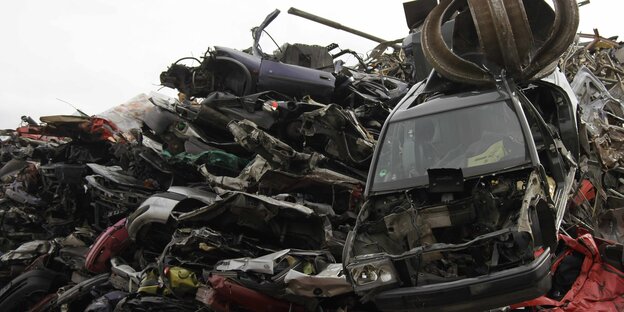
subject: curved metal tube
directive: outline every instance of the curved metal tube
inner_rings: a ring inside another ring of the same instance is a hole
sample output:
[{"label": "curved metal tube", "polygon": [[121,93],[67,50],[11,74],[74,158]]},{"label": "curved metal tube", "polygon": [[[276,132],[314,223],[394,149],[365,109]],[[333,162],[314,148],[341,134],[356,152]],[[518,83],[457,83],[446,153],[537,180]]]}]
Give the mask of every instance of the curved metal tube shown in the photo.
[{"label": "curved metal tube", "polygon": [[555,18],[551,32],[543,46],[538,50],[530,65],[525,71],[523,79],[540,78],[535,76],[545,71],[542,69],[552,66],[568,48],[575,38],[579,22],[579,12],[577,3],[573,0],[554,0]]},{"label": "curved metal tube", "polygon": [[442,37],[441,26],[445,18],[467,2],[479,39],[481,48],[487,60],[505,70],[511,78],[522,81],[540,78],[553,70],[559,58],[574,40],[579,22],[578,4],[573,0],[553,0],[555,13],[553,25],[543,45],[535,47],[535,41],[523,1],[536,1],[534,0],[443,0],[430,13],[424,23],[422,33],[422,43],[424,55],[438,73],[453,81],[477,85],[493,84],[496,73],[490,73],[484,68],[457,55],[447,46]]},{"label": "curved metal tube", "polygon": [[468,0],[468,3],[476,30],[479,37],[481,46],[487,59],[495,63],[506,70],[512,77],[517,78],[521,77],[523,69],[528,66],[530,54],[533,44],[533,38],[527,15],[522,0],[512,0],[508,1],[498,0]]},{"label": "curved metal tube", "polygon": [[442,36],[441,25],[443,21],[443,16],[450,10],[455,9],[456,0],[443,0],[439,5],[434,8],[426,19],[423,25],[422,36],[422,43],[424,55],[426,58],[438,72],[447,78],[457,82],[481,85],[494,83],[493,76],[479,66],[460,57],[451,51],[444,41]]}]

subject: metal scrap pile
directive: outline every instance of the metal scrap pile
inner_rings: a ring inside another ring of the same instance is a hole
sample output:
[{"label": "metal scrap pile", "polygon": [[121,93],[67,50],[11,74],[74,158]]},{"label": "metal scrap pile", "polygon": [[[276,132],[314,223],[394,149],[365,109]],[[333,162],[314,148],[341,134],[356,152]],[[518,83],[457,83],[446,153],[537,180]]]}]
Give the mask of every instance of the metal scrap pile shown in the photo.
[{"label": "metal scrap pile", "polygon": [[585,155],[580,161],[580,172],[581,178],[575,200],[571,201],[570,213],[566,216],[570,222],[592,230],[598,236],[624,244],[624,224],[622,219],[624,203],[624,104],[624,48],[616,41],[617,37],[603,38],[596,29],[594,35],[579,34],[579,39],[593,39],[587,43],[577,40],[561,58],[560,63],[579,100],[579,107],[581,147]]},{"label": "metal scrap pile", "polygon": [[[559,66],[564,70],[568,79],[572,81],[581,68],[585,67],[596,76],[609,91],[613,97],[624,101],[624,48],[621,43],[616,41],[618,37],[605,38],[600,35],[596,28],[593,35],[583,34],[579,34],[576,41],[561,58]],[[590,38],[592,41],[585,41]]]},{"label": "metal scrap pile", "polygon": [[[435,310],[456,299],[458,310],[507,305],[540,295],[544,296],[511,307],[611,308],[619,304],[624,287],[623,271],[624,205],[624,109],[622,105],[620,49],[573,45],[560,61],[572,87],[554,67],[573,39],[579,12],[574,1],[555,0],[556,12],[544,1],[422,1],[406,6],[411,33],[402,46],[370,36],[381,44],[365,59],[347,49],[335,53],[338,45],[285,44],[269,55],[259,45],[260,36],[280,11],[274,11],[253,31],[253,46],[245,52],[215,45],[200,58],[186,57],[172,63],[159,77],[162,85],[179,91],[177,99],[155,93],[141,96],[96,116],[45,116],[39,123],[26,116],[18,129],[0,132],[0,306],[3,311],[358,311],[417,308]],[[441,140],[444,131],[413,122],[418,114],[448,117],[452,104],[502,114],[497,122],[474,122],[480,115],[443,125],[450,135]],[[466,161],[472,165],[447,167],[447,155],[426,155],[438,145],[461,151],[459,161],[472,149],[487,148]],[[507,144],[519,151],[522,163],[497,167],[511,151]],[[397,165],[368,173],[377,156]],[[489,145],[486,141],[508,132],[516,122],[521,140],[511,135]],[[350,68],[337,58],[348,53],[357,57],[358,64]],[[491,31],[505,21],[513,40]],[[470,167],[490,167],[496,170],[463,177]],[[380,191],[365,182],[376,177],[389,187]],[[419,138],[429,135],[428,150],[415,148]],[[452,139],[475,135],[476,142],[452,143]],[[477,292],[451,297],[453,287]],[[539,280],[533,289],[505,293]],[[291,8],[290,13],[318,20],[322,19]],[[391,150],[373,154],[378,144]],[[495,302],[485,294],[500,290]],[[539,260],[541,269],[525,269]],[[591,288],[603,288],[594,298]],[[498,4],[513,14],[509,19]],[[348,28],[326,20],[336,28]],[[417,180],[425,184],[405,186]]]},{"label": "metal scrap pile", "polygon": [[624,199],[624,163],[622,159],[624,126],[624,49],[616,37],[605,38],[595,29],[592,35],[579,33],[574,43],[560,58],[559,65],[564,72],[579,102],[578,110],[580,142],[582,154],[579,171],[580,177],[575,197],[570,204],[570,212],[566,217],[570,223],[589,229],[598,236],[624,244],[624,227],[621,216]]},{"label": "metal scrap pile", "polygon": [[159,94],[143,95],[98,116],[46,116],[38,123],[27,116],[18,131],[5,130],[2,137],[0,176],[3,185],[0,202],[0,305],[3,311],[28,310],[74,311],[197,310],[203,307],[216,311],[244,310],[281,311],[350,310],[361,305],[342,271],[340,261],[344,240],[356,217],[378,132],[390,111],[408,90],[408,83],[382,72],[398,76],[397,70],[380,65],[383,52],[375,53],[375,63],[364,59],[357,69],[336,62],[326,46],[286,45],[273,55],[263,54],[257,42],[263,29],[278,14],[276,10],[254,32],[255,41],[251,54],[217,46],[209,50],[196,68],[176,62],[160,75],[163,85],[179,90],[177,100]]},{"label": "metal scrap pile", "polygon": [[561,58],[559,63],[570,83],[571,90],[578,100],[577,114],[580,150],[575,185],[570,193],[559,236],[559,253],[552,265],[553,285],[547,294],[538,298],[513,305],[512,308],[546,308],[555,311],[586,311],[591,310],[620,311],[624,305],[622,298],[624,291],[624,251],[622,245],[624,241],[624,157],[624,107],[621,78],[622,67],[616,57],[620,45],[597,34],[592,42],[583,44],[575,42]]},{"label": "metal scrap pile", "polygon": [[624,202],[624,164],[623,160],[624,118],[624,107],[621,101],[613,96],[599,78],[595,76],[589,68],[581,66],[571,85],[579,100],[579,116],[581,121],[580,133],[581,147],[583,154],[580,160],[579,173],[581,177],[575,199],[571,203],[570,212],[567,216],[571,224],[576,224],[592,230],[601,237],[624,243],[624,225],[621,220],[622,206]]}]

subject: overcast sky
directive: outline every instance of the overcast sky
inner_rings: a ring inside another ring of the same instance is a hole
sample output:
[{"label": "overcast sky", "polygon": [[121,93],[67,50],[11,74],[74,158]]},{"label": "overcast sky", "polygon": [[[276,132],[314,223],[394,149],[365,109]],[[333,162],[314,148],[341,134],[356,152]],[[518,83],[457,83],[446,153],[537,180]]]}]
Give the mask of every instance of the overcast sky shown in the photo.
[{"label": "overcast sky", "polygon": [[[89,114],[95,114],[122,103],[138,94],[159,90],[159,73],[180,57],[202,55],[208,47],[216,45],[243,49],[251,45],[251,28],[258,25],[268,13],[277,8],[283,12],[267,29],[279,44],[290,42],[325,45],[335,42],[342,47],[365,53],[375,46],[374,42],[287,14],[288,8],[292,6],[389,40],[404,37],[408,32],[403,13],[402,0],[371,1],[277,0],[222,1],[200,0],[18,0],[2,2],[0,6],[0,34],[3,42],[0,53],[0,128],[16,128],[21,115],[41,116],[55,114],[71,114],[73,109],[56,98],[62,99],[73,104]],[[619,27],[624,16],[624,0],[591,0],[591,4],[581,8],[581,32],[591,32],[592,28],[598,28],[605,37],[624,33]],[[265,51],[273,51],[275,47],[265,36],[261,42]]]}]

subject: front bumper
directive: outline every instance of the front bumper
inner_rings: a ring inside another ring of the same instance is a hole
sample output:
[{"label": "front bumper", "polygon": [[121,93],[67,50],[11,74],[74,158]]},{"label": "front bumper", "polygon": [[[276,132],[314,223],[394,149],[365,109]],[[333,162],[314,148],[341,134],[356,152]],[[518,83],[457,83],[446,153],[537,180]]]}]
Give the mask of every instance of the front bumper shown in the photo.
[{"label": "front bumper", "polygon": [[529,264],[484,276],[443,283],[421,286],[399,288],[379,293],[374,300],[378,308],[385,311],[404,311],[408,310],[429,311],[482,311],[528,300],[538,297],[546,293],[551,287],[551,277],[550,270],[551,264],[550,251],[548,248],[542,255]]}]

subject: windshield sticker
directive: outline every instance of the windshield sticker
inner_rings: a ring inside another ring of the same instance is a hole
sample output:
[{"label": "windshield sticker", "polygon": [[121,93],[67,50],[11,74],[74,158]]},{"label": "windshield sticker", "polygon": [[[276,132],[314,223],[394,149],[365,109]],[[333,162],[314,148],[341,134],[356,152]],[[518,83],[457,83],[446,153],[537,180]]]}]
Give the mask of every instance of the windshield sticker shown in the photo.
[{"label": "windshield sticker", "polygon": [[471,167],[484,165],[494,163],[500,161],[505,155],[504,145],[502,139],[488,147],[484,153],[468,158],[468,162],[467,167]]},{"label": "windshield sticker", "polygon": [[386,169],[382,169],[381,171],[380,169],[379,176],[382,177],[386,176],[388,171]]}]

